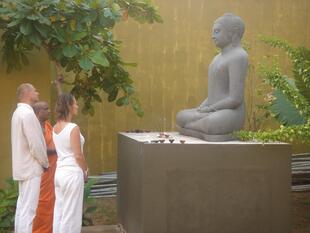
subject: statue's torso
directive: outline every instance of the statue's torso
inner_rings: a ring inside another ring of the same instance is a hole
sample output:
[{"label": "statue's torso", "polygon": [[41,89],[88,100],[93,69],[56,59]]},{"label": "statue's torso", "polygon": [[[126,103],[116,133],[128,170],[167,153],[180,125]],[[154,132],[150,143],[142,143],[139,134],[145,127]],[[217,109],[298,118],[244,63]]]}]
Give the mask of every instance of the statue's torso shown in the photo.
[{"label": "statue's torso", "polygon": [[230,92],[229,87],[230,81],[229,66],[233,61],[236,56],[244,56],[245,52],[242,48],[237,48],[225,54],[221,54],[221,53],[215,56],[209,66],[208,73],[208,104],[213,104],[229,96]]},{"label": "statue's torso", "polygon": [[210,65],[209,64],[208,79],[208,102],[209,104],[213,104],[218,101],[226,97],[229,93],[229,82],[228,67],[227,60],[223,55],[219,54],[212,60],[212,61]]}]

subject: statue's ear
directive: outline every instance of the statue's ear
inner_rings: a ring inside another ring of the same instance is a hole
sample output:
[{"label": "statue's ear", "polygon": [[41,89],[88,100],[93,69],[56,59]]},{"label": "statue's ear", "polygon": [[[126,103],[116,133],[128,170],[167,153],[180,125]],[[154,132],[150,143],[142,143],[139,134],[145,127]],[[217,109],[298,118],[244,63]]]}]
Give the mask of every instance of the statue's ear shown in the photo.
[{"label": "statue's ear", "polygon": [[234,33],[232,33],[232,38],[231,36],[232,40],[232,44],[234,45],[238,45],[240,42],[240,36],[238,31],[234,31]]},{"label": "statue's ear", "polygon": [[239,44],[241,39],[240,34],[240,28],[238,26],[234,26],[232,32],[232,41],[233,45],[237,45]]}]

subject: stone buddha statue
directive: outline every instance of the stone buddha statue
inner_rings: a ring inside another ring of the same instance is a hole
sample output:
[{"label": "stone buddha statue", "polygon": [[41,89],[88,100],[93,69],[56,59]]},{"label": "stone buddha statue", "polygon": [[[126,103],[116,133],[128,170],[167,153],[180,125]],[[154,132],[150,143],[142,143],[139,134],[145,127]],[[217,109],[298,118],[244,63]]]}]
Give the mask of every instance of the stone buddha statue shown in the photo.
[{"label": "stone buddha statue", "polygon": [[176,120],[177,125],[181,134],[195,137],[203,139],[207,141],[226,141],[233,140],[232,132],[242,129],[244,123],[245,117],[244,90],[248,64],[248,57],[246,52],[241,46],[241,39],[245,29],[244,24],[240,17],[230,13],[226,13],[215,21],[212,30],[212,38],[215,44],[221,51],[219,54],[214,57],[208,69],[208,97],[196,108],[183,110],[177,113]]}]

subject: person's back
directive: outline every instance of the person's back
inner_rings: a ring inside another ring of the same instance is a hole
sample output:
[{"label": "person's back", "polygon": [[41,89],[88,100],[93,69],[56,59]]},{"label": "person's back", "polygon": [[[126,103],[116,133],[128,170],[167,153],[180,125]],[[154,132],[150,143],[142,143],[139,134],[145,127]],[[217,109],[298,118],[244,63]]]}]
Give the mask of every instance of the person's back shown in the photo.
[{"label": "person's back", "polygon": [[87,181],[88,168],[84,157],[82,148],[84,143],[84,139],[80,132],[79,127],[75,124],[71,122],[73,116],[77,114],[78,107],[75,98],[70,94],[61,94],[58,98],[56,105],[57,122],[53,129],[53,138],[58,156],[57,165],[55,176],[55,190],[56,198],[54,212],[53,233],[76,233],[81,231],[83,202],[84,181]]},{"label": "person's back", "polygon": [[[69,166],[73,166],[78,167],[78,165],[75,158],[71,145],[70,137],[72,129],[78,126],[74,123],[69,122],[57,133],[55,133],[55,128],[53,131],[53,138],[56,149],[58,156],[57,167]],[[84,141],[84,137],[80,134],[81,140],[81,147],[83,147]]]},{"label": "person's back", "polygon": [[[37,176],[41,176],[43,169],[41,165],[33,154],[38,152],[34,152],[32,148],[37,148],[40,150],[45,146],[42,140],[38,140],[36,139],[29,141],[25,137],[25,131],[27,127],[31,128],[35,130],[41,130],[38,122],[34,121],[35,115],[30,105],[22,103],[18,103],[17,108],[13,114],[11,122],[12,153],[13,177],[14,180],[25,180]],[[43,155],[46,151],[42,151]]]}]

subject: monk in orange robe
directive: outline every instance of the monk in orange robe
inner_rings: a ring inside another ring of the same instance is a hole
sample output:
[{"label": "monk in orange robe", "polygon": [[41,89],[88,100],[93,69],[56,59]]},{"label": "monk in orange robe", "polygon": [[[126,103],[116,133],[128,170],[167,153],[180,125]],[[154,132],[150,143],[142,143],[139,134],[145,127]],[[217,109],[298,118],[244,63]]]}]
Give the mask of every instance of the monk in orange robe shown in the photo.
[{"label": "monk in orange robe", "polygon": [[52,138],[52,127],[48,120],[50,115],[50,111],[47,103],[39,101],[35,104],[33,108],[41,124],[44,135],[47,148],[47,152],[49,163],[49,168],[42,174],[41,178],[40,193],[38,206],[36,211],[36,215],[33,224],[33,233],[52,233],[54,205],[55,200],[54,176],[56,168],[57,156],[54,144]]}]

